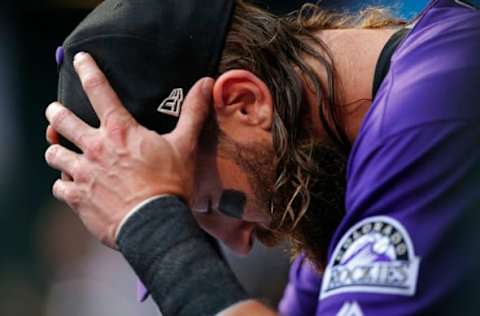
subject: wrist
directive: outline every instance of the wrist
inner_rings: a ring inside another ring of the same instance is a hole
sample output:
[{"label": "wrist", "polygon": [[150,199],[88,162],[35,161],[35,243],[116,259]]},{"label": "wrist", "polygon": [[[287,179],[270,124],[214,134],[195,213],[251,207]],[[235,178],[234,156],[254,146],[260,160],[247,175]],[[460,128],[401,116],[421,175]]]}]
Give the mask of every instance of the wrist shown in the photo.
[{"label": "wrist", "polygon": [[116,228],[114,237],[115,239],[115,243],[118,243],[118,238],[120,233],[122,229],[131,217],[139,211],[150,203],[158,199],[166,197],[171,197],[171,195],[163,194],[159,195],[156,195],[146,199],[135,206],[125,215]]},{"label": "wrist", "polygon": [[165,315],[213,315],[238,302],[247,299],[247,296],[229,267],[218,250],[217,244],[199,227],[190,211],[180,198],[171,196],[153,200],[131,216],[121,230],[118,236],[118,244],[122,253],[150,292],[153,298]]}]

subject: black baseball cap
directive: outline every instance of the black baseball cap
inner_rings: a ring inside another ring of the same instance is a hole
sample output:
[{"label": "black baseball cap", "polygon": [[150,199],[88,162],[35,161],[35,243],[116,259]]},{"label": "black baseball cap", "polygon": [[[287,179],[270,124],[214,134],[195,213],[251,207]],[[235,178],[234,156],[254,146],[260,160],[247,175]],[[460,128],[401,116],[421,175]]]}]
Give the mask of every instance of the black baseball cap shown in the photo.
[{"label": "black baseball cap", "polygon": [[171,131],[176,125],[181,109],[181,104],[185,95],[197,80],[203,77],[216,75],[233,12],[235,0],[105,0],[87,16],[57,50],[56,58],[59,69],[58,99],[84,121],[95,127],[99,127],[99,121],[83,89],[73,66],[73,58],[77,52],[86,52],[92,55],[127,109],[140,124],[161,134]]}]

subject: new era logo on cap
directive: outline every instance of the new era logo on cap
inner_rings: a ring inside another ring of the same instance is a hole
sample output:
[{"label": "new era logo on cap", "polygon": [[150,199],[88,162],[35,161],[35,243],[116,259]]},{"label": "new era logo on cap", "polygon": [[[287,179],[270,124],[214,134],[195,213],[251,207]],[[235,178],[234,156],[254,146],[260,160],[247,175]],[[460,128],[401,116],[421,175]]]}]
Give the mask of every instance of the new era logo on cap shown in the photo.
[{"label": "new era logo on cap", "polygon": [[170,94],[160,105],[157,110],[159,112],[168,115],[176,117],[179,117],[181,109],[182,104],[184,99],[183,89],[179,88],[173,90]]}]

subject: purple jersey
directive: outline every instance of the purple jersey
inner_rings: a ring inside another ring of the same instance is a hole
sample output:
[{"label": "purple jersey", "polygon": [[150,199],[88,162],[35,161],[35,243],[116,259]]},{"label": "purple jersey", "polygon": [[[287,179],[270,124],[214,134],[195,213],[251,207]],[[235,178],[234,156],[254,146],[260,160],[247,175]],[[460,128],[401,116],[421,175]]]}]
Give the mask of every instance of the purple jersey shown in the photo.
[{"label": "purple jersey", "polygon": [[370,315],[480,315],[480,50],[480,12],[470,3],[451,0],[436,0],[430,4],[392,56],[390,70],[384,80],[364,121],[349,158],[347,173],[346,214],[333,237],[328,254],[328,266],[321,277],[302,256],[291,267],[290,281],[280,306],[281,315],[355,316]]}]

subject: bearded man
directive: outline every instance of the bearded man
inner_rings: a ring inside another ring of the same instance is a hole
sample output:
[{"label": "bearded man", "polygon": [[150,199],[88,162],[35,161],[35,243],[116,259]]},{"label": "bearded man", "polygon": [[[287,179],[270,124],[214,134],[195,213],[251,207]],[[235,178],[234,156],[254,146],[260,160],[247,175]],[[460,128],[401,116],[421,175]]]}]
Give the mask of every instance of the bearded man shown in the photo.
[{"label": "bearded man", "polygon": [[[56,54],[60,71],[59,100],[48,107],[46,115],[51,125],[46,132],[52,145],[46,152],[47,163],[64,174],[53,186],[54,196],[70,205],[93,235],[108,246],[122,252],[165,315],[275,315],[274,311],[246,295],[204,230],[239,253],[248,253],[255,238],[269,245],[288,238],[296,258],[279,312],[283,315],[440,315],[462,310],[463,314],[474,313],[480,257],[474,252],[480,197],[476,188],[480,180],[479,118],[480,42],[480,13],[472,1],[434,0],[411,25],[388,16],[383,9],[369,9],[357,16],[347,16],[306,5],[298,13],[283,17],[274,16],[243,0],[123,1],[106,0],[70,36]],[[74,145],[59,145],[61,134]]]}]

